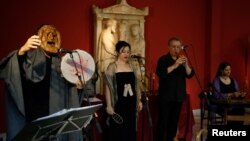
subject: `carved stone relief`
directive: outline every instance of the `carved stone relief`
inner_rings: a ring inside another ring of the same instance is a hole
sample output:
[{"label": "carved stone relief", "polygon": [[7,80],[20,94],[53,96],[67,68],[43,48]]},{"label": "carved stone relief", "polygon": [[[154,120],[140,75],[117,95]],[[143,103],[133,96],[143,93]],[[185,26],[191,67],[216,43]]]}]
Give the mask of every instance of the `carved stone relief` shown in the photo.
[{"label": "carved stone relief", "polygon": [[[148,14],[148,6],[143,9],[138,9],[127,4],[126,0],[118,0],[118,4],[105,8],[100,8],[94,5],[93,6],[93,10],[95,17],[95,22],[94,20],[95,25],[94,44],[94,57],[97,63],[97,69],[99,76],[99,78],[96,84],[96,93],[103,94],[104,89],[103,86],[104,86],[102,78],[103,73],[106,68],[108,64],[116,59],[115,49],[115,45],[118,40],[123,40],[129,42],[131,45],[132,52],[131,55],[137,55],[145,58],[145,51],[144,28],[144,24],[145,20],[144,19]],[[139,67],[139,63],[134,58],[133,63]]]}]

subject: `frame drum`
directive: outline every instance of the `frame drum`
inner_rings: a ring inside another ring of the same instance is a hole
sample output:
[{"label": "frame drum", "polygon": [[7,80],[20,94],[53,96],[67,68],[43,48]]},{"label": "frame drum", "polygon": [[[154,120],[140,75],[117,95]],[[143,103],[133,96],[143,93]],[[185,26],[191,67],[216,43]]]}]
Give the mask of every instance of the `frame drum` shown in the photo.
[{"label": "frame drum", "polygon": [[79,81],[79,76],[82,76],[80,77],[83,83],[84,83],[91,79],[93,75],[95,72],[95,63],[93,58],[90,54],[85,51],[79,49],[75,49],[72,53],[67,53],[62,57],[61,66],[62,75],[64,76],[67,81],[74,84]]}]

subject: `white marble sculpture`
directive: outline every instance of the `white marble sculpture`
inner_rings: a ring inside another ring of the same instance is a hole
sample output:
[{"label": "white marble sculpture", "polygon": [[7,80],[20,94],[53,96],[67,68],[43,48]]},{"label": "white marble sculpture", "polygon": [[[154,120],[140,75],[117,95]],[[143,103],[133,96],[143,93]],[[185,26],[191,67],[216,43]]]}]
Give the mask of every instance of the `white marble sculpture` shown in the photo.
[{"label": "white marble sculpture", "polygon": [[[116,5],[111,6],[106,8],[100,8],[94,5],[93,6],[93,12],[95,17],[94,50],[94,57],[97,63],[97,69],[99,76],[99,78],[96,84],[96,94],[103,94],[104,90],[103,78],[102,76],[104,71],[109,63],[115,59],[116,59],[115,53],[115,49],[114,44],[119,40],[124,40],[130,43],[132,48],[133,54],[136,54],[145,57],[145,49],[144,30],[144,26],[145,18],[148,14],[148,6],[143,9],[138,9],[129,5],[125,0],[118,0]],[[134,61],[136,60],[131,60]]]}]

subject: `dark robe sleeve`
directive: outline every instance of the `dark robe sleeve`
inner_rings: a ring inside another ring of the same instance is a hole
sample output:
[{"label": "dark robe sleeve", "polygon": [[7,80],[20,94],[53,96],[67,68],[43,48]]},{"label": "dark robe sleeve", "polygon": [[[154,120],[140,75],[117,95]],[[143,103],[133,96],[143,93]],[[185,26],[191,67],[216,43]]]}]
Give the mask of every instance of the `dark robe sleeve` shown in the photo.
[{"label": "dark robe sleeve", "polygon": [[12,140],[15,136],[24,126],[26,124],[25,117],[24,105],[22,87],[21,82],[20,71],[18,62],[17,51],[13,51],[13,52],[8,55],[8,56],[1,60],[0,65],[0,79],[4,79],[6,86],[6,97],[5,95],[6,101],[6,108],[7,124],[7,141]]},{"label": "dark robe sleeve", "polygon": [[22,67],[25,72],[25,76],[27,80],[29,80],[33,82],[40,82],[45,77],[46,73],[46,58],[41,48],[38,48],[38,49],[28,52],[22,65],[23,65]]}]

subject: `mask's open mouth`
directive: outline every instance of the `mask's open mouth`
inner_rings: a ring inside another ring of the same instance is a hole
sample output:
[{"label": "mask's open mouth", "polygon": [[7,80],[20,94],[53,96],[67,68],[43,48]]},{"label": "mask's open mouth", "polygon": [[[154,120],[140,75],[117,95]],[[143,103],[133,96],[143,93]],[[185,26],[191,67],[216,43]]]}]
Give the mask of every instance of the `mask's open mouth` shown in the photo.
[{"label": "mask's open mouth", "polygon": [[51,46],[55,46],[55,42],[51,41],[48,41],[47,44]]}]

